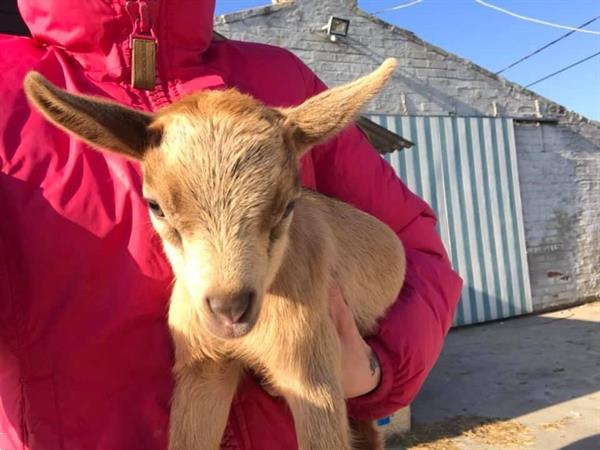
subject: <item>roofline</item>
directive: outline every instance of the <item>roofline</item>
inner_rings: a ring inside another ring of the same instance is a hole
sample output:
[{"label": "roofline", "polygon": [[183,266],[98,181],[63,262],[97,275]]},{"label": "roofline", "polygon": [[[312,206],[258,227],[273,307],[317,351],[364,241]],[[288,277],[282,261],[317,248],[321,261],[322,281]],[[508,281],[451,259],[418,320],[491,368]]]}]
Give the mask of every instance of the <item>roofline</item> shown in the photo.
[{"label": "roofline", "polygon": [[[354,1],[354,5],[350,5],[353,12],[358,15],[382,26],[391,32],[400,35],[404,38],[414,43],[425,47],[436,52],[442,56],[453,60],[485,76],[504,84],[510,91],[515,89],[520,91],[534,99],[539,99],[556,111],[554,111],[555,116],[549,117],[565,117],[569,119],[576,119],[600,127],[600,121],[589,118],[556,102],[549,99],[540,94],[525,87],[517,83],[500,76],[489,70],[467,59],[445,50],[418,37],[415,33],[389,23],[363,10]],[[267,5],[262,7],[253,8],[218,16],[215,20],[215,24],[222,24],[231,23],[262,15],[267,15],[279,12],[295,6],[295,0],[283,3]]]},{"label": "roofline", "polygon": [[558,110],[557,117],[569,117],[576,116],[580,120],[600,127],[600,121],[589,118],[541,95],[517,83],[500,76],[489,70],[467,59],[445,50],[420,38],[414,33],[389,23],[361,9],[357,6],[353,6],[353,12],[362,17],[379,24],[394,33],[401,35],[414,43],[428,48],[438,53],[442,56],[452,59],[483,75],[496,80],[502,83],[510,89],[517,89],[524,93],[544,102]]},{"label": "roofline", "polygon": [[294,1],[267,5],[253,8],[245,9],[231,13],[223,14],[215,17],[214,22],[216,24],[223,24],[237,22],[250,18],[263,15],[269,15],[294,6]]}]

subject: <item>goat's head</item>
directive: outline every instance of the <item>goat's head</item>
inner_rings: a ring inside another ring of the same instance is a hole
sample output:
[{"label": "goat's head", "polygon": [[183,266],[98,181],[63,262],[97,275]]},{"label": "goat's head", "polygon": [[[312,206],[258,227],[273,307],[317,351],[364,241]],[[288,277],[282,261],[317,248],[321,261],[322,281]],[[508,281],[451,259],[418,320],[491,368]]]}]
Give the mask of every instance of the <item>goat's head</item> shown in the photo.
[{"label": "goat's head", "polygon": [[97,148],[120,153],[141,162],[143,171],[143,192],[149,207],[152,223],[161,237],[178,282],[182,283],[201,322],[215,335],[222,338],[238,337],[247,333],[256,322],[264,294],[272,282],[282,260],[287,241],[287,231],[293,216],[295,199],[299,194],[298,160],[307,149],[339,132],[354,119],[363,105],[382,88],[395,67],[395,60],[387,60],[378,70],[354,82],[325,92],[294,108],[269,108],[254,99],[235,90],[204,92],[189,96],[154,114],[147,114],[107,101],[69,93],[54,86],[37,73],[30,73],[24,82],[27,96],[49,120]]}]

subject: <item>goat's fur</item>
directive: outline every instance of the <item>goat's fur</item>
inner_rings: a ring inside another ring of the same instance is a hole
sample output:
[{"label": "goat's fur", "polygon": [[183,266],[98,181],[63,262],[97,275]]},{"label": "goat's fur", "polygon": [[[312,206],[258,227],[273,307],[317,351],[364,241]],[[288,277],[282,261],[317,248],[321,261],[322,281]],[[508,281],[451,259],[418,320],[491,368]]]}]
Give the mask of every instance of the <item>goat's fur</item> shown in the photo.
[{"label": "goat's fur", "polygon": [[[287,401],[293,414],[300,450],[347,450],[353,446],[341,385],[341,354],[335,327],[328,313],[328,287],[335,282],[341,289],[362,334],[373,332],[376,322],[395,299],[403,283],[405,267],[403,247],[393,231],[374,218],[350,206],[299,187],[298,160],[310,147],[334,135],[355,119],[362,106],[383,87],[395,68],[395,60],[387,60],[377,71],[352,83],[325,92],[294,108],[271,108],[236,90],[202,92],[187,97],[154,114],[143,113],[108,101],[64,92],[33,72],[25,80],[26,95],[50,121],[99,149],[107,149],[142,162],[144,196],[158,203],[165,215],[150,214],[176,276],[169,309],[169,323],[176,349],[174,371],[176,385],[171,411],[170,446],[172,450],[218,449],[239,378],[245,367],[261,374]],[[226,299],[246,289],[255,293],[244,325],[223,325],[211,316],[210,297],[217,295]],[[383,448],[371,424],[354,424],[357,448]]]}]

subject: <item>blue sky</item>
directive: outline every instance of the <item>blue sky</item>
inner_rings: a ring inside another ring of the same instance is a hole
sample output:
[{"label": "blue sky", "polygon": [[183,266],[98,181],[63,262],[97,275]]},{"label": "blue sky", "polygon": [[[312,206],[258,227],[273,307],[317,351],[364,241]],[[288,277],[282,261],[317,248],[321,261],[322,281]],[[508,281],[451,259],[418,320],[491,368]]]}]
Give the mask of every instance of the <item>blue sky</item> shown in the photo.
[{"label": "blue sky", "polygon": [[[413,32],[423,39],[495,72],[562,35],[568,31],[516,19],[479,5],[473,0],[424,0],[415,6],[379,14],[381,19]],[[548,80],[535,85],[531,89],[548,98],[593,119],[600,120],[600,55]],[[600,35],[576,33],[502,74],[510,80],[525,85],[545,76],[570,64],[600,51]],[[485,1],[520,14],[576,27],[593,18],[600,15],[600,0],[487,0]],[[217,14],[229,12],[260,5],[269,4],[270,0],[217,0]],[[397,5],[410,2],[407,0],[359,0],[359,7],[369,12],[379,11]],[[600,18],[585,29],[600,31]]]}]

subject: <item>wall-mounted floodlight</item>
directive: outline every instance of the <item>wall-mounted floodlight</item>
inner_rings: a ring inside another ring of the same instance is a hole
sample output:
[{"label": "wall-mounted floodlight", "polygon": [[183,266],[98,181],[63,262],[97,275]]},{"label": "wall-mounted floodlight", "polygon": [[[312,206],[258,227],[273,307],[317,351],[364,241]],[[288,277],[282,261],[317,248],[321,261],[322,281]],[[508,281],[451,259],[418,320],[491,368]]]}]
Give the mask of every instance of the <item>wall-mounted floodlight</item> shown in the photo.
[{"label": "wall-mounted floodlight", "polygon": [[336,42],[339,37],[347,37],[350,21],[350,20],[339,18],[340,17],[331,16],[327,25],[323,27],[329,37],[332,42]]}]

